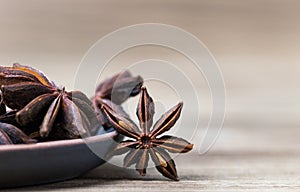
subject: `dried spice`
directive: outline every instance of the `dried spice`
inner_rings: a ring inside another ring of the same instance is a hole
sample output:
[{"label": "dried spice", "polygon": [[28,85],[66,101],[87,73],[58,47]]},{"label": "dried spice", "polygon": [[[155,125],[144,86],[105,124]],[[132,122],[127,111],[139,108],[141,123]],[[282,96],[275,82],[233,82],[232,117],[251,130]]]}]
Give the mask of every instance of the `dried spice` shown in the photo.
[{"label": "dried spice", "polygon": [[2,101],[2,97],[0,94],[0,116],[6,113],[6,107],[4,103]]},{"label": "dried spice", "polygon": [[141,76],[137,76],[133,77],[129,71],[125,71],[115,75],[101,83],[99,85],[96,89],[95,96],[93,99],[94,106],[96,110],[98,119],[102,126],[106,128],[112,127],[110,123],[104,114],[101,108],[102,105],[105,104],[115,109],[117,113],[119,113],[126,116],[126,114],[120,105],[124,102],[130,97],[135,96],[140,93],[143,84],[143,80]]},{"label": "dried spice", "polygon": [[0,122],[0,145],[13,144],[23,144],[36,143],[37,141],[33,139],[32,139],[25,134],[19,129],[11,124],[3,123]]},{"label": "dried spice", "polygon": [[49,81],[49,80],[42,72],[38,70],[28,66],[24,66],[17,63],[15,63],[14,65],[13,63],[13,67],[5,67],[1,66],[0,69],[0,79],[1,85],[9,85],[27,82],[32,82],[41,83],[41,84],[50,86],[54,85],[54,82]]},{"label": "dried spice", "polygon": [[[127,153],[124,159],[124,166],[128,167],[135,164],[135,168],[141,175],[145,175],[150,157],[154,162],[157,170],[164,176],[177,181],[178,179],[175,163],[172,159],[168,152],[175,153],[185,153],[191,151],[194,145],[183,139],[171,135],[159,136],[171,129],[179,118],[184,103],[179,103],[164,114],[160,118],[152,127],[155,108],[153,100],[149,95],[145,87],[142,88],[143,80],[140,76],[133,77],[127,70],[107,79],[97,87],[94,98],[91,101],[86,95],[79,91],[66,91],[64,87],[57,86],[54,82],[49,80],[42,72],[36,69],[18,64],[15,64],[11,67],[0,67],[1,102],[0,105],[0,145],[9,144],[26,144],[52,140],[69,139],[78,138],[85,136],[95,135],[99,128],[100,124],[105,128],[113,128],[122,135],[133,139],[121,141],[118,145],[109,155],[119,155]],[[130,97],[135,96],[140,93],[140,97],[136,113],[139,120],[139,127],[131,120],[128,115],[120,105]],[[12,110],[6,113],[6,106]]]},{"label": "dried spice", "polygon": [[171,158],[168,152],[175,153],[185,153],[189,151],[193,148],[193,144],[181,138],[167,135],[159,137],[158,136],[171,129],[174,125],[180,116],[183,104],[179,103],[163,115],[161,117],[154,125],[152,129],[151,129],[153,122],[153,118],[155,110],[153,99],[149,95],[145,87],[142,90],[137,108],[137,113],[136,113],[140,123],[140,128],[131,120],[127,117],[117,112],[109,106],[104,104],[102,106],[103,111],[116,131],[117,131],[125,136],[135,139],[133,140],[128,140],[120,142],[120,143],[112,153],[115,155],[127,154],[124,159],[124,166],[128,167],[135,164],[136,170],[142,175],[146,175],[146,169],[148,165],[149,155],[154,162],[157,170],[164,176],[177,181],[178,179],[177,173],[174,161]]},{"label": "dried spice", "polygon": [[14,64],[13,67],[0,67],[0,78],[1,90],[4,104],[10,108],[17,111],[15,117],[18,124],[23,127],[31,127],[30,132],[26,128],[27,134],[33,135],[50,140],[79,138],[82,136],[88,136],[95,133],[99,127],[92,103],[81,91],[74,91],[68,92],[63,88],[58,87],[55,83],[49,80],[42,72],[30,67],[18,64]]},{"label": "dried spice", "polygon": [[118,105],[122,104],[125,101],[130,97],[135,96],[140,93],[141,88],[143,84],[143,80],[141,76],[139,76],[133,77],[131,73],[129,71],[125,71],[115,75],[112,77],[107,79],[103,82],[99,84],[99,85],[96,89],[96,99],[98,98],[111,100],[114,103]]}]

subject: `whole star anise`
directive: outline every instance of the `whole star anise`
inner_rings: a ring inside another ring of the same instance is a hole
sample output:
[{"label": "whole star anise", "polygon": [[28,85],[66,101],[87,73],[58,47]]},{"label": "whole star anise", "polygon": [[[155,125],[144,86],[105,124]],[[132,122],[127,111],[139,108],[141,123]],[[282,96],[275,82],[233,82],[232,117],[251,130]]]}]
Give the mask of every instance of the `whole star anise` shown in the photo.
[{"label": "whole star anise", "polygon": [[15,117],[18,124],[23,127],[30,127],[30,129],[23,130],[28,134],[32,134],[36,137],[39,137],[51,139],[64,139],[77,138],[95,133],[99,127],[92,103],[81,91],[74,91],[68,92],[63,88],[58,87],[55,83],[51,81],[40,71],[30,67],[18,64],[14,64],[13,67],[0,67],[0,78],[1,90],[4,104],[10,108],[17,111]]},{"label": "whole star anise", "polygon": [[128,167],[134,164],[136,165],[136,169],[141,175],[145,175],[150,155],[155,164],[157,170],[164,176],[177,181],[178,179],[175,163],[167,152],[168,151],[172,153],[185,153],[189,151],[193,148],[193,144],[181,138],[167,135],[159,137],[158,136],[171,129],[179,118],[182,109],[183,103],[179,103],[163,115],[161,117],[154,125],[152,129],[153,119],[155,109],[153,100],[149,95],[145,87],[143,87],[141,92],[136,114],[140,123],[140,128],[131,120],[126,116],[121,115],[108,105],[103,104],[102,109],[112,125],[118,132],[126,136],[135,139],[133,140],[128,140],[120,142],[120,143],[113,152],[114,155],[120,155],[128,152],[124,159],[124,167]]},{"label": "whole star anise", "polygon": [[95,92],[95,96],[93,99],[94,108],[96,109],[98,119],[101,124],[104,128],[109,128],[112,126],[108,120],[105,116],[101,107],[104,104],[109,105],[110,107],[115,109],[118,114],[126,115],[126,114],[120,105],[124,102],[130,97],[135,96],[140,93],[143,82],[143,78],[140,76],[132,76],[129,71],[123,71],[109,78],[108,78],[98,85]]}]

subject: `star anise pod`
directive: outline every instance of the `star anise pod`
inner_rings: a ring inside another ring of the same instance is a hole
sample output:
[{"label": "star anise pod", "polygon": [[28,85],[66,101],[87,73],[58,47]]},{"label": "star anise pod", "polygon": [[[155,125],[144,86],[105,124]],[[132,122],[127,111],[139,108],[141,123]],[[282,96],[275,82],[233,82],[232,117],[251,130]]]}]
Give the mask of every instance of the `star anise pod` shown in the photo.
[{"label": "star anise pod", "polygon": [[111,124],[105,116],[101,107],[104,103],[115,109],[119,114],[126,115],[126,114],[120,105],[124,102],[130,97],[135,96],[140,93],[143,84],[143,80],[141,76],[137,76],[133,77],[129,71],[125,71],[117,74],[112,77],[107,79],[98,85],[96,89],[95,96],[93,99],[95,109],[96,109],[98,119],[102,126],[106,128],[110,128]]},{"label": "star anise pod", "polygon": [[32,82],[39,83],[50,86],[54,85],[54,82],[51,81],[40,71],[31,67],[22,65],[21,65],[17,63],[13,64],[13,67],[8,67],[0,66],[0,79],[1,85],[9,85],[27,82]]},{"label": "star anise pod", "polygon": [[21,144],[36,143],[37,141],[29,137],[19,129],[16,127],[10,124],[0,122],[0,145],[15,144]]},{"label": "star anise pod", "polygon": [[6,107],[2,100],[2,96],[0,94],[0,116],[6,113]]},{"label": "star anise pod", "polygon": [[[30,127],[35,127],[35,136],[45,138],[46,136],[49,140],[56,139],[64,139],[77,138],[95,133],[99,127],[95,112],[91,102],[86,95],[79,91],[74,91],[68,92],[63,88],[58,87],[55,83],[51,81],[40,71],[30,67],[18,64],[14,64],[13,67],[0,67],[0,81],[2,94],[5,105],[14,110],[19,112],[15,114],[17,123],[21,126]],[[28,135],[34,133],[31,128],[30,133],[28,133],[24,130]]]},{"label": "star anise pod", "polygon": [[155,109],[153,100],[149,95],[145,87],[143,87],[141,92],[136,114],[140,123],[140,128],[131,120],[129,118],[118,113],[112,108],[107,105],[103,104],[102,108],[110,122],[115,129],[117,131],[123,135],[134,139],[135,140],[128,140],[120,142],[120,143],[113,152],[114,155],[120,155],[128,152],[124,159],[124,167],[128,167],[135,164],[136,169],[141,175],[145,175],[150,155],[155,164],[157,170],[164,176],[177,181],[178,179],[177,173],[174,161],[171,158],[168,152],[175,153],[185,153],[189,151],[193,148],[193,145],[184,139],[168,135],[157,137],[172,128],[180,116],[183,105],[183,103],[179,103],[163,115],[160,118],[154,125],[152,129],[153,119]]}]

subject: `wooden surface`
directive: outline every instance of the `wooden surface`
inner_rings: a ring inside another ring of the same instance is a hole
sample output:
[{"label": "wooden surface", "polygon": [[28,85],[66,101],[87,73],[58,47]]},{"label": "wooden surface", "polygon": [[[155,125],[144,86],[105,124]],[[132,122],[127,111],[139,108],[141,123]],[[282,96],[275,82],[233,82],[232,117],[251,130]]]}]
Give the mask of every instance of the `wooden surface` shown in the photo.
[{"label": "wooden surface", "polygon": [[198,156],[197,154],[193,154],[182,156],[176,158],[177,166],[181,181],[177,182],[169,181],[160,176],[155,169],[150,169],[147,176],[143,178],[137,175],[136,171],[121,168],[107,164],[92,171],[80,178],[63,182],[53,184],[31,187],[7,190],[5,191],[73,191],[71,192],[81,191],[98,192],[103,191],[107,192],[112,191],[207,191],[273,191],[300,191],[300,154],[287,152],[289,153],[265,154],[260,153],[244,154],[217,154],[213,153],[202,156]]},{"label": "wooden surface", "polygon": [[[228,127],[226,121],[217,142],[211,150],[206,154],[201,156],[197,154],[197,150],[185,155],[176,156],[175,159],[179,176],[181,180],[178,182],[169,181],[163,177],[153,168],[148,169],[147,176],[143,177],[139,176],[135,170],[122,168],[110,164],[106,164],[93,170],[79,178],[67,181],[38,186],[4,190],[9,192],[22,191],[76,192],[87,191],[89,192],[132,191],[203,191],[207,192],[216,191],[222,191],[235,192],[237,191],[278,192],[300,191],[300,150],[299,129],[290,127],[287,132],[285,128],[263,127],[265,128],[253,127],[246,127],[242,125],[235,127]],[[112,162],[118,162],[119,158],[114,158]]]}]

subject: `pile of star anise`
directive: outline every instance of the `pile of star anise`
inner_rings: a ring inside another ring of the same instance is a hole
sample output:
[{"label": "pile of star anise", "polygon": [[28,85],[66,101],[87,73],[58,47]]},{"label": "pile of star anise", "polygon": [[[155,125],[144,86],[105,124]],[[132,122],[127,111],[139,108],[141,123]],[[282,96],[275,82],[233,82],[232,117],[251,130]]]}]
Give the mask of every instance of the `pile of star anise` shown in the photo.
[{"label": "pile of star anise", "polygon": [[[0,66],[0,80],[1,92],[0,115],[0,144],[24,144],[57,140],[78,138],[96,135],[100,129],[114,128],[118,132],[126,137],[133,138],[121,142],[111,153],[111,155],[118,155],[127,153],[124,159],[124,166],[128,167],[134,164],[136,165],[136,169],[141,175],[145,175],[148,164],[149,156],[153,160],[158,171],[167,177],[174,180],[178,180],[175,164],[167,152],[176,153],[184,153],[190,151],[194,146],[183,139],[173,136],[158,136],[170,129],[176,122],[180,115],[183,104],[180,103],[171,109],[158,120],[152,128],[154,112],[154,103],[143,84],[143,79],[139,76],[133,77],[128,71],[122,72],[100,83],[95,91],[95,95],[91,100],[83,93],[79,91],[66,91],[64,87],[57,86],[53,81],[51,81],[40,71],[31,67],[18,64],[15,64],[11,67],[4,67]],[[135,96],[140,93],[140,98],[137,109],[137,116],[139,120],[139,127],[130,119],[126,112],[122,109],[121,104],[127,100],[130,96]]]}]

